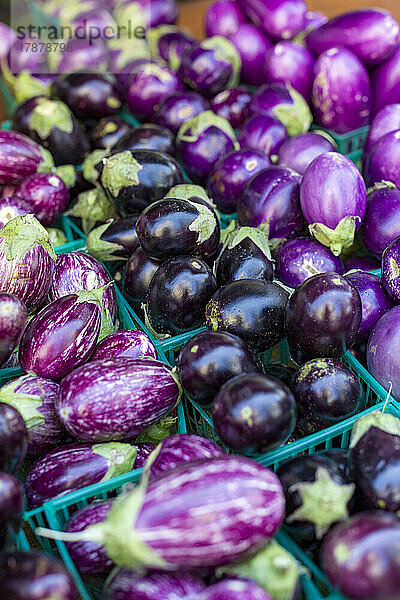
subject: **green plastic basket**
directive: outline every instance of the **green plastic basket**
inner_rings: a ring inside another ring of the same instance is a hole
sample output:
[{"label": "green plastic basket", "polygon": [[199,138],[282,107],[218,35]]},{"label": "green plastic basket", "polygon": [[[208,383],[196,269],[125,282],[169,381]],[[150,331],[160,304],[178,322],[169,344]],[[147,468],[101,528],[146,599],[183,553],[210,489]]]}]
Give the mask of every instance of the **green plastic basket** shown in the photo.
[{"label": "green plastic basket", "polygon": [[343,134],[339,134],[313,123],[310,129],[315,131],[318,130],[323,131],[333,138],[337,146],[337,151],[345,155],[347,155],[358,150],[362,150],[365,145],[369,130],[369,125]]}]

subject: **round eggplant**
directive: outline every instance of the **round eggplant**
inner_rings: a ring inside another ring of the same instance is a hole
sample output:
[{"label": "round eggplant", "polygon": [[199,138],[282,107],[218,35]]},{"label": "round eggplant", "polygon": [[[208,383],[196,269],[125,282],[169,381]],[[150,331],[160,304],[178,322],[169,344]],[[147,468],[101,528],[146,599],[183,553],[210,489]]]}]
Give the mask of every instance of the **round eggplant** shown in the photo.
[{"label": "round eggplant", "polygon": [[245,122],[246,108],[251,99],[251,94],[247,88],[243,86],[239,86],[239,87],[222,91],[213,98],[210,103],[211,110],[216,114],[226,119],[235,130]]},{"label": "round eggplant", "polygon": [[376,113],[387,105],[396,102],[400,102],[400,74],[399,70],[400,44],[398,44],[394,52],[380,65],[372,72],[373,105],[374,111]]},{"label": "round eggplant", "polygon": [[7,404],[0,402],[0,470],[13,473],[18,469],[25,457],[27,451],[28,441],[28,435],[25,423],[19,412],[13,407]]},{"label": "round eggplant", "polygon": [[233,0],[219,0],[212,3],[207,10],[205,17],[205,32],[207,37],[218,35],[228,37],[231,33],[235,32],[240,25],[246,23],[246,18],[238,5],[238,3]]},{"label": "round eggplant", "polygon": [[331,141],[324,136],[314,132],[307,132],[293,137],[287,138],[280,147],[279,152],[279,165],[283,167],[288,167],[303,175],[309,166],[316,157],[327,152],[335,151],[335,147]]},{"label": "round eggplant", "polygon": [[254,0],[240,0],[239,5],[243,10],[248,19],[258,25],[263,32],[275,40],[290,39],[302,31],[305,25],[305,17],[307,9],[306,3],[302,0],[276,0],[273,2],[257,2]]},{"label": "round eggplant", "polygon": [[182,57],[190,48],[197,44],[196,40],[190,35],[184,31],[180,30],[174,26],[162,25],[156,28],[152,28],[148,33],[147,41],[150,49],[151,57],[158,62],[166,64],[176,72],[179,68]]},{"label": "round eggplant", "polygon": [[384,251],[382,257],[382,281],[388,293],[393,301],[400,304],[400,236],[393,240],[389,246]]},{"label": "round eggplant", "polygon": [[87,237],[86,245],[88,252],[98,260],[106,262],[115,261],[119,261],[129,258],[139,245],[136,229],[137,215],[132,215],[119,219],[110,221],[92,230]]},{"label": "round eggplant", "polygon": [[0,472],[0,551],[3,552],[15,538],[20,529],[22,522],[22,515],[24,508],[24,493],[22,485],[13,475],[4,472]]},{"label": "round eggplant", "polygon": [[122,285],[123,290],[129,300],[138,305],[146,301],[147,295],[152,278],[162,263],[150,258],[139,246],[133,253],[128,261],[123,274]]},{"label": "round eggplant", "polygon": [[176,136],[182,124],[210,108],[208,101],[196,92],[189,91],[185,91],[168,95],[160,104],[158,109],[154,116],[154,122],[161,126],[169,129]]},{"label": "round eggplant", "polygon": [[238,25],[237,29],[228,35],[229,40],[234,44],[241,58],[241,81],[248,85],[259,86],[266,82],[264,73],[266,56],[269,49],[273,47],[273,42],[265,35],[261,31],[258,27],[250,23],[242,23]]},{"label": "round eggplant", "polygon": [[51,225],[58,216],[66,210],[69,200],[69,196],[68,189],[60,177],[53,173],[35,173],[26,179],[18,185],[15,191],[15,195],[31,206],[30,212],[33,212],[38,220],[46,227]]},{"label": "round eggplant", "polygon": [[111,148],[132,129],[132,126],[126,121],[120,117],[111,116],[109,117],[105,117],[100,120],[91,131],[90,136],[91,144],[93,149],[107,149]]},{"label": "round eggplant", "polygon": [[215,278],[208,266],[202,260],[192,256],[181,256],[170,259],[161,265],[155,273],[150,283],[147,298],[147,314],[151,325],[156,332],[173,335],[187,331],[201,325],[204,320],[204,312],[206,306],[217,287]]},{"label": "round eggplant", "polygon": [[367,358],[368,370],[383,388],[389,391],[395,399],[400,400],[400,363],[398,353],[393,351],[400,342],[400,306],[395,306],[385,313],[377,322],[371,332],[368,340],[367,351]]},{"label": "round eggplant", "polygon": [[[97,346],[90,360],[105,360],[111,358],[121,357],[140,358],[149,357],[155,359],[157,358],[157,353],[153,344],[147,335],[142,331],[130,329],[123,330],[121,329],[104,338]],[[1,398],[1,389],[0,391],[0,400]]]},{"label": "round eggplant", "polygon": [[12,294],[0,293],[0,368],[7,361],[19,343],[26,326],[27,325],[28,315],[26,307],[22,301],[16,296]]},{"label": "round eggplant", "polygon": [[253,351],[259,352],[268,349],[283,339],[284,335],[284,323],[286,306],[289,295],[279,284],[262,280],[239,280],[231,283],[218,290],[206,306],[206,325],[210,330],[219,331],[226,331],[243,339]]},{"label": "round eggplant", "polygon": [[310,103],[313,77],[313,70],[315,59],[312,53],[304,46],[293,41],[280,41],[266,53],[266,57],[264,74],[266,83],[290,84],[292,88],[301,94],[307,102]]},{"label": "round eggplant", "polygon": [[175,154],[175,136],[171,131],[164,127],[151,123],[147,123],[128,131],[113,147],[113,152],[120,152],[128,150],[132,151],[137,150],[151,150],[166,153],[172,156]]},{"label": "round eggplant", "polygon": [[244,374],[234,378],[224,384],[215,397],[212,407],[212,415],[215,426],[223,442],[231,449],[245,453],[258,453],[268,451],[286,442],[294,430],[296,423],[296,404],[293,394],[286,385],[272,377],[255,374]]},{"label": "round eggplant", "polygon": [[0,229],[5,225],[11,220],[19,216],[22,216],[31,212],[30,205],[22,199],[11,196],[9,197],[2,197],[0,200]]},{"label": "round eggplant", "polygon": [[353,343],[357,335],[361,320],[362,309],[360,297],[357,291],[344,277],[333,273],[326,273],[313,276],[305,281],[298,287],[290,298],[287,306],[285,327],[291,356],[297,363],[302,364],[313,358],[339,358]]},{"label": "round eggplant", "polygon": [[259,150],[264,152],[268,155],[278,155],[280,148],[287,136],[287,132],[286,128],[279,120],[274,117],[263,115],[255,115],[248,119],[240,128],[238,132],[237,139],[241,148],[246,149]]},{"label": "round eggplant", "polygon": [[209,406],[221,386],[233,377],[246,373],[262,372],[262,364],[246,344],[239,338],[228,333],[216,331],[210,331],[197,334],[187,342],[180,352],[178,365],[182,384],[187,395],[202,406]]},{"label": "round eggplant", "polygon": [[104,592],[104,600],[183,600],[191,597],[198,598],[198,593],[204,589],[205,585],[200,578],[187,574],[173,574],[166,572],[150,572],[147,574],[141,574],[129,569],[122,568],[114,571],[106,582]]},{"label": "round eggplant", "polygon": [[134,465],[136,470],[144,467],[148,458],[151,454],[157,447],[157,443],[145,442],[135,442],[135,446],[137,450],[137,452]]},{"label": "round eggplant", "polygon": [[383,182],[375,185],[368,195],[368,201],[364,224],[362,230],[362,235],[363,241],[367,249],[378,258],[380,258],[384,250],[396,237],[400,235],[400,190],[389,182]]}]

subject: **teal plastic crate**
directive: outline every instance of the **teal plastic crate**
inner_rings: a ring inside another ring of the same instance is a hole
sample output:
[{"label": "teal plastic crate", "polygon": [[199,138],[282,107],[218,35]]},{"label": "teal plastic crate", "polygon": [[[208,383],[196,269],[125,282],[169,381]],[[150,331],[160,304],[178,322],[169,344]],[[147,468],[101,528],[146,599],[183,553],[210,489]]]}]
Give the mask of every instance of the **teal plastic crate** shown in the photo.
[{"label": "teal plastic crate", "polygon": [[343,134],[339,134],[313,123],[310,129],[315,131],[319,130],[324,132],[334,139],[337,147],[337,151],[343,154],[347,155],[358,150],[362,150],[364,148],[370,128],[369,125],[363,127]]}]

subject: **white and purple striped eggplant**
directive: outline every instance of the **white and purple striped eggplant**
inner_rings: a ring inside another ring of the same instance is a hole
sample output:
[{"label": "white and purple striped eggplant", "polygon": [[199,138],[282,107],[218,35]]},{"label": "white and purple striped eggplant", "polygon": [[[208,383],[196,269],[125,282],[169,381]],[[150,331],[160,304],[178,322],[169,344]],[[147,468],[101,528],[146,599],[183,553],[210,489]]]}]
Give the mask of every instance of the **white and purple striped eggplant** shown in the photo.
[{"label": "white and purple striped eggplant", "polygon": [[33,509],[46,501],[89,485],[102,482],[132,470],[136,454],[136,448],[128,444],[123,444],[116,442],[112,442],[104,444],[79,444],[67,445],[56,449],[46,454],[34,463],[26,479],[25,488],[29,505]]},{"label": "white and purple striped eggplant", "polygon": [[125,330],[119,330],[105,337],[97,346],[91,360],[102,360],[119,357],[140,358],[148,357],[156,359],[157,355],[156,349],[148,336],[143,331],[127,329]]},{"label": "white and purple striped eggplant", "polygon": [[189,574],[177,574],[154,572],[144,574],[138,573],[128,569],[119,569],[112,572],[109,579],[106,582],[103,594],[103,600],[186,600],[189,598],[193,600],[197,600],[197,594],[205,588],[205,584],[198,578]]},{"label": "white and purple striped eggplant", "polygon": [[112,359],[93,361],[73,371],[61,383],[56,404],[57,415],[64,426],[73,436],[85,441],[100,442],[115,440],[128,440],[162,419],[180,400],[180,387],[170,366],[159,361],[147,358],[135,359],[120,357]]},{"label": "white and purple striped eggplant", "polygon": [[18,410],[25,422],[28,433],[28,453],[33,454],[41,454],[59,445],[65,441],[67,434],[56,416],[54,404],[58,389],[58,384],[48,379],[31,374],[26,374],[12,381],[0,388],[0,401],[11,405]]},{"label": "white and purple striped eggplant", "polygon": [[54,165],[50,153],[28,137],[14,131],[0,131],[0,184],[17,184],[36,172],[40,170],[46,169],[46,164],[49,168]]},{"label": "white and purple striped eggplant", "polygon": [[0,290],[15,295],[24,302],[28,309],[32,309],[40,304],[48,293],[56,256],[48,233],[32,214],[25,214],[9,221],[0,231]]},{"label": "white and purple striped eggplant", "polygon": [[40,376],[50,379],[59,380],[88,360],[93,352],[100,332],[102,308],[102,295],[106,286],[90,291],[81,291],[59,298],[46,306],[31,320],[25,331],[20,344],[19,355],[21,367],[25,372],[32,372]]},{"label": "white and purple striped eggplant", "polygon": [[210,586],[194,597],[194,600],[273,600],[272,596],[271,596],[255,583],[249,580],[230,579],[226,579]]}]

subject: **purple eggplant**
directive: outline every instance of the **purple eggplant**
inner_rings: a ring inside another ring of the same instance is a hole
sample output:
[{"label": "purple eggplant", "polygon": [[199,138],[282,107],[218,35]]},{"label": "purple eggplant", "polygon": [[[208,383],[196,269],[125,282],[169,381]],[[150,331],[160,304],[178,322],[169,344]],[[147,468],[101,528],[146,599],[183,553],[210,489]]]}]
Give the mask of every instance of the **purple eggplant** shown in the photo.
[{"label": "purple eggplant", "polygon": [[0,184],[17,184],[36,172],[40,166],[41,170],[49,162],[49,157],[44,148],[40,146],[26,136],[14,131],[0,131]]},{"label": "purple eggplant", "polygon": [[122,286],[124,292],[129,299],[138,305],[146,301],[148,290],[153,276],[161,264],[161,263],[151,258],[139,247],[133,253],[128,261],[123,274]]},{"label": "purple eggplant", "polygon": [[317,358],[307,362],[296,371],[291,380],[290,387],[296,399],[298,415],[298,426],[305,436],[333,425],[359,412],[365,405],[364,393],[358,378],[347,366],[336,360]]},{"label": "purple eggplant", "polygon": [[238,87],[221,91],[221,92],[212,99],[210,105],[214,113],[224,118],[230,122],[231,126],[235,129],[239,127],[244,123],[246,111],[246,108],[251,99],[251,94],[247,88],[243,86],[238,86]]},{"label": "purple eggplant", "polygon": [[394,52],[380,65],[373,71],[371,79],[373,94],[373,109],[375,114],[389,104],[400,102],[400,71],[399,67],[400,49],[400,44],[398,44]]},{"label": "purple eggplant", "polygon": [[107,149],[112,147],[127,133],[133,128],[127,121],[117,116],[103,117],[95,126],[92,130],[90,136],[92,147],[95,149]]},{"label": "purple eggplant", "polygon": [[288,293],[279,284],[262,280],[237,280],[217,290],[213,297],[206,306],[206,325],[210,330],[227,332],[236,335],[244,340],[253,351],[260,352],[270,348],[283,339],[284,335],[284,322],[286,306],[288,299]]},{"label": "purple eggplant", "polygon": [[400,104],[389,104],[380,110],[375,116],[371,124],[364,150],[365,159],[367,158],[374,145],[386,134],[400,129]]},{"label": "purple eggplant", "polygon": [[203,324],[205,307],[216,290],[217,286],[215,278],[210,269],[204,261],[194,256],[179,256],[168,260],[159,267],[153,276],[149,286],[147,297],[147,315],[151,326],[157,333],[174,335],[190,330]]},{"label": "purple eggplant", "polygon": [[293,170],[274,166],[260,172],[250,179],[244,188],[237,205],[238,223],[243,226],[257,227],[264,223],[269,223],[269,239],[292,237],[301,233],[305,225],[303,216],[300,209],[299,186],[302,177]]},{"label": "purple eggplant", "polygon": [[287,286],[295,288],[308,278],[316,274],[334,272],[341,274],[343,273],[343,266],[340,258],[333,255],[330,250],[318,242],[309,238],[295,238],[284,241],[278,248],[275,257],[275,275],[277,279]]},{"label": "purple eggplant", "polygon": [[141,247],[149,256],[157,260],[163,260],[184,254],[191,254],[206,258],[214,253],[220,241],[220,228],[217,216],[211,207],[194,201],[165,198],[149,205],[141,214],[136,225],[137,236]]},{"label": "purple eggplant", "polygon": [[[66,544],[69,554],[76,567],[81,575],[105,575],[111,568],[114,563],[108,558],[104,548],[99,544],[88,542],[75,542]],[[65,527],[65,531],[70,532],[78,532],[83,530],[89,525],[95,524],[104,521],[112,506],[112,501],[108,500],[100,500],[92,503],[82,508],[73,514],[68,521]]]},{"label": "purple eggplant", "polygon": [[287,386],[273,377],[256,374],[243,374],[228,381],[221,387],[213,401],[212,410],[213,421],[218,433],[225,444],[233,450],[245,453],[264,453],[286,442],[294,430],[296,423],[296,403],[293,395]]},{"label": "purple eggplant", "polygon": [[233,0],[217,0],[208,7],[205,17],[205,29],[206,37],[219,36],[228,37],[237,30],[239,26],[246,23],[247,21],[237,2]]},{"label": "purple eggplant", "polygon": [[16,600],[47,600],[52,597],[67,600],[77,600],[78,596],[75,586],[70,575],[60,562],[44,554],[33,552],[16,551],[3,554],[0,559],[0,586],[5,598]]},{"label": "purple eggplant", "polygon": [[261,30],[275,40],[290,39],[303,30],[305,22],[305,16],[307,9],[306,4],[304,0],[279,0],[256,2],[256,0],[240,0],[239,5],[243,10],[248,18],[261,28]]},{"label": "purple eggplant", "polygon": [[335,151],[334,144],[325,137],[314,132],[309,132],[293,137],[287,138],[280,147],[279,152],[279,165],[283,167],[288,167],[303,175],[309,166],[316,157],[327,152]]},{"label": "purple eggplant", "polygon": [[125,258],[129,258],[138,247],[139,243],[136,232],[136,223],[138,218],[137,214],[116,220],[111,220],[104,224],[92,230],[87,237],[86,246],[89,253],[100,261],[120,261]]},{"label": "purple eggplant", "polygon": [[366,186],[362,177],[354,163],[344,156],[335,152],[329,152],[316,157],[306,171],[300,186],[300,200],[302,212],[309,226],[310,233],[320,242],[331,249],[332,253],[338,256],[344,248],[350,247],[353,243],[355,233],[359,227],[365,215],[367,204]]},{"label": "purple eggplant", "polygon": [[5,293],[0,293],[0,368],[7,361],[19,343],[23,333],[27,324],[28,314],[26,307],[22,301],[16,295]]},{"label": "purple eggplant", "polygon": [[59,215],[64,212],[68,205],[69,199],[68,189],[60,177],[52,173],[35,173],[26,179],[17,186],[15,193],[17,197],[28,203],[36,217],[44,226],[50,226]]},{"label": "purple eggplant", "polygon": [[15,31],[10,27],[4,23],[1,23],[1,27],[0,29],[1,33],[0,52],[0,60],[3,60],[7,58],[10,49],[13,44],[17,38]]},{"label": "purple eggplant", "polygon": [[313,70],[315,59],[312,53],[305,47],[292,41],[281,41],[269,50],[266,56],[265,69],[264,73],[266,82],[271,84],[275,83],[282,84],[288,83],[309,102],[311,98],[312,85],[313,79]]},{"label": "purple eggplant", "polygon": [[392,183],[384,181],[374,185],[373,189],[368,192],[368,201],[364,224],[362,230],[362,236],[364,244],[369,251],[378,258],[380,258],[384,250],[396,237],[400,235],[400,192]]},{"label": "purple eggplant", "polygon": [[396,303],[400,303],[400,236],[393,240],[389,246],[384,251],[382,257],[382,281],[391,299]]},{"label": "purple eggplant", "polygon": [[[147,335],[141,331],[137,330],[126,329],[117,331],[104,338],[97,346],[90,360],[105,360],[118,357],[141,358],[149,357],[155,359],[157,358],[157,353],[153,344]],[[1,389],[0,396],[1,398]]]},{"label": "purple eggplant", "polygon": [[119,152],[127,150],[151,150],[166,153],[172,156],[175,154],[175,137],[172,132],[165,128],[152,123],[146,123],[131,130],[117,142],[113,148],[113,152]]},{"label": "purple eggplant", "polygon": [[357,600],[369,600],[370,598],[395,599],[400,586],[400,575],[397,563],[397,549],[400,543],[400,523],[398,517],[383,511],[367,511],[355,515],[346,521],[335,526],[329,533],[323,543],[321,557],[322,567],[331,584],[347,597]]},{"label": "purple eggplant", "polygon": [[273,42],[254,25],[250,23],[238,24],[238,28],[227,36],[236,48],[241,58],[241,81],[246,84],[251,85],[258,86],[265,83],[265,64],[267,52],[273,47]]},{"label": "purple eggplant", "polygon": [[400,130],[387,133],[378,140],[371,150],[366,160],[365,173],[364,173],[367,185],[371,186],[380,182],[388,182],[400,189],[400,172],[398,162],[400,155]]},{"label": "purple eggplant", "polygon": [[248,106],[248,117],[255,116],[259,114],[272,117],[279,119],[286,128],[289,136],[294,136],[308,131],[312,121],[312,116],[306,100],[289,84],[265,84],[260,87],[253,96]]},{"label": "purple eggplant", "polygon": [[272,597],[254,582],[249,580],[240,580],[235,578],[233,579],[225,579],[219,582],[215,583],[198,594],[197,600],[272,600]]},{"label": "purple eggplant", "polygon": [[314,66],[314,77],[312,89],[312,100],[316,122],[322,126],[340,134],[365,126],[369,123],[371,114],[371,88],[369,75],[367,69],[354,54],[345,48],[331,48],[320,55]]},{"label": "purple eggplant", "polygon": [[96,73],[72,72],[63,74],[55,80],[51,88],[52,95],[58,98],[67,105],[77,118],[81,119],[90,118],[97,119],[108,116],[117,112],[122,107],[122,97],[115,78],[109,73]]},{"label": "purple eggplant", "polygon": [[84,39],[73,38],[67,42],[70,49],[64,52],[60,50],[52,53],[51,66],[54,73],[62,73],[75,72],[81,69],[92,72],[103,72],[108,68],[109,60],[107,49],[104,44],[100,40],[83,38]]},{"label": "purple eggplant", "polygon": [[351,255],[343,258],[344,272],[346,273],[351,270],[372,271],[379,270],[380,264],[378,260],[371,256],[363,256]]},{"label": "purple eggplant", "polygon": [[159,62],[167,64],[173,71],[178,71],[183,55],[191,48],[197,44],[196,40],[188,33],[179,29],[174,26],[162,25],[158,27],[151,29],[147,32],[147,38],[152,58]]},{"label": "purple eggplant", "polygon": [[199,114],[209,109],[209,102],[199,94],[191,91],[184,91],[171,94],[161,101],[153,119],[159,126],[166,127],[176,135],[184,122],[193,118]]},{"label": "purple eggplant", "polygon": [[183,600],[189,597],[197,598],[198,594],[206,587],[200,578],[189,574],[176,574],[157,572],[151,572],[146,574],[138,573],[132,570],[123,568],[114,571],[106,582],[104,590],[104,600]]},{"label": "purple eggplant", "polygon": [[61,496],[93,484],[102,482],[132,470],[135,460],[136,450],[134,446],[117,442],[95,444],[86,444],[82,443],[66,445],[52,450],[37,460],[34,464],[26,477],[25,488],[30,508],[34,508],[53,498]]},{"label": "purple eggplant", "polygon": [[20,529],[22,522],[22,516],[25,504],[23,487],[19,481],[11,474],[0,471],[0,551],[3,552],[14,540]]},{"label": "purple eggplant", "polygon": [[[29,310],[41,304],[48,293],[56,256],[48,233],[32,214],[27,214],[10,220],[0,231],[0,291],[15,295],[23,302]],[[18,245],[15,240],[21,240]]]},{"label": "purple eggplant", "polygon": [[306,43],[309,49],[317,56],[330,49],[337,47],[342,47],[351,51],[368,67],[373,67],[379,64],[392,54],[393,50],[397,44],[399,35],[399,26],[393,15],[386,10],[369,8],[345,13],[338,16],[310,32],[306,38]]},{"label": "purple eggplant", "polygon": [[243,149],[250,149],[263,151],[268,155],[277,155],[282,144],[287,137],[287,133],[286,128],[281,121],[273,117],[262,115],[259,115],[250,117],[240,128],[237,137],[238,142]]},{"label": "purple eggplant", "polygon": [[304,32],[308,33],[310,31],[324,24],[328,21],[328,17],[321,12],[317,11],[310,11],[310,10],[305,13],[305,23]]},{"label": "purple eggplant", "polygon": [[339,358],[353,343],[357,335],[361,320],[362,307],[360,297],[353,285],[340,275],[332,273],[324,273],[312,277],[306,280],[298,287],[290,298],[287,306],[285,327],[291,356],[298,364],[302,364],[314,358]]},{"label": "purple eggplant", "polygon": [[227,88],[235,87],[239,82],[241,63],[240,55],[233,44],[226,38],[218,35],[209,38],[197,44],[186,52],[183,56],[179,69],[179,73],[185,83],[190,87],[196,91],[207,97],[212,97]]},{"label": "purple eggplant", "polygon": [[55,402],[59,388],[58,384],[48,379],[31,374],[27,374],[9,382],[0,389],[0,401],[9,404],[19,411],[25,422],[28,433],[28,451],[30,455],[42,454],[64,442],[66,438],[66,432],[62,427],[55,413]]},{"label": "purple eggplant", "polygon": [[367,349],[367,362],[369,371],[382,387],[389,391],[395,399],[400,400],[400,364],[397,352],[393,352],[400,340],[400,306],[395,306],[385,313],[377,322],[371,332],[369,337]]},{"label": "purple eggplant", "polygon": [[250,348],[239,338],[231,334],[219,331],[210,331],[197,334],[187,342],[180,352],[178,365],[182,384],[187,395],[202,406],[209,406],[218,391],[223,384],[234,377],[245,373],[262,372],[262,366]]},{"label": "purple eggplant", "polygon": [[359,330],[355,342],[357,345],[367,339],[371,330],[380,317],[394,305],[385,289],[384,282],[377,276],[373,274],[361,271],[357,271],[345,275],[346,280],[350,282],[357,290],[360,296],[362,308],[362,315]]},{"label": "purple eggplant", "polygon": [[190,178],[196,183],[205,183],[216,161],[233,149],[239,149],[233,129],[227,120],[215,114],[211,111],[205,111],[190,120],[185,122],[180,128],[177,137],[177,145],[181,160]]},{"label": "purple eggplant", "polygon": [[157,445],[156,443],[144,442],[135,442],[135,446],[137,450],[137,452],[134,465],[136,469],[143,468],[145,465],[147,460],[153,451],[156,449]]},{"label": "purple eggplant", "polygon": [[13,407],[7,404],[0,402],[0,470],[13,473],[17,470],[23,461],[27,452],[28,440],[28,434],[24,420],[18,411]]},{"label": "purple eggplant", "polygon": [[[31,208],[27,202],[20,198],[18,198],[13,195],[9,196],[0,198],[0,229],[5,225],[12,219],[16,218],[16,217],[25,215],[31,212]],[[15,191],[14,189],[13,193],[14,195]]]},{"label": "purple eggplant", "polygon": [[162,362],[145,358],[134,359],[125,357],[102,359],[90,362],[76,369],[62,380],[56,404],[56,411],[60,420],[66,429],[77,438],[86,441],[98,442],[130,439],[167,415],[179,400],[180,390],[170,367]]}]

